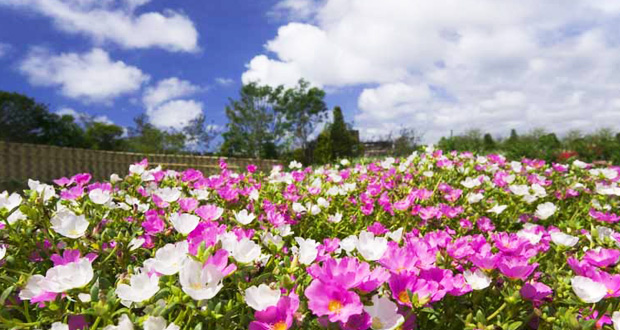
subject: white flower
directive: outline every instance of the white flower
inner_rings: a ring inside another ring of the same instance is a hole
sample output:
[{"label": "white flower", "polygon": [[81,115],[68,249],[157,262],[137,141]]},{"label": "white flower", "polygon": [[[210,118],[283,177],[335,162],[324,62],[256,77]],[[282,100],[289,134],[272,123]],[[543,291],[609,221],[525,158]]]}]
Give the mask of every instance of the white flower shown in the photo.
[{"label": "white flower", "polygon": [[321,211],[320,207],[318,205],[314,205],[310,203],[308,203],[306,207],[311,215],[316,215],[320,213]]},{"label": "white flower", "polygon": [[187,258],[188,248],[188,241],[182,241],[175,244],[167,244],[155,252],[155,260],[153,263],[153,268],[159,273],[166,275],[172,275],[178,273],[183,262]]},{"label": "white flower", "polygon": [[469,178],[469,177],[464,180],[460,182],[465,188],[473,188],[480,185],[481,183],[479,179],[477,178]]},{"label": "white flower", "polygon": [[133,324],[129,318],[128,315],[124,314],[119,318],[118,326],[112,325],[107,326],[102,330],[132,330],[134,329]]},{"label": "white flower", "polygon": [[200,300],[211,299],[220,291],[223,286],[221,281],[224,276],[214,265],[208,264],[203,266],[203,264],[188,257],[180,271],[179,280],[183,291],[195,300]]},{"label": "white flower", "polygon": [[65,292],[71,289],[83,287],[89,283],[92,279],[94,274],[91,262],[88,258],[82,258],[77,261],[66,264],[53,267],[46,272],[45,280],[41,284],[44,290],[48,292],[60,293]]},{"label": "white flower", "polygon": [[527,228],[524,228],[516,233],[518,237],[520,237],[526,239],[532,244],[538,244],[538,243],[541,239],[543,234],[541,231],[531,230]]},{"label": "white flower", "polygon": [[51,330],[69,330],[69,326],[66,324],[59,322],[54,322],[51,327]]},{"label": "white flower", "polygon": [[553,203],[549,202],[544,202],[546,203],[539,204],[535,212],[535,216],[543,220],[547,219],[551,216],[556,212],[557,208]]},{"label": "white flower", "polygon": [[355,250],[357,242],[357,238],[355,235],[351,235],[340,241],[340,248],[349,253]]},{"label": "white flower", "polygon": [[579,240],[579,238],[571,235],[566,234],[562,232],[552,232],[550,235],[551,239],[555,244],[563,246],[567,246],[571,247],[577,244]]},{"label": "white flower", "polygon": [[236,245],[232,253],[233,258],[238,262],[243,263],[249,263],[254,261],[258,259],[261,254],[261,250],[260,246],[253,241],[249,239],[244,237]]},{"label": "white flower", "polygon": [[36,191],[39,197],[42,197],[43,201],[46,201],[56,196],[56,194],[53,186],[45,184],[42,184],[38,181],[33,180],[29,179],[28,181],[28,185],[31,191]]},{"label": "white flower", "polygon": [[4,246],[0,246],[0,260],[1,260],[5,257],[6,253],[6,247]]},{"label": "white flower", "polygon": [[260,284],[258,287],[252,286],[245,290],[245,294],[244,298],[246,303],[256,311],[263,311],[269,307],[277,305],[281,295],[281,291],[278,289],[272,289],[268,286],[264,284]]},{"label": "white flower", "polygon": [[129,166],[129,172],[132,174],[142,174],[145,170],[146,169],[144,165],[140,164],[133,164]]},{"label": "white flower", "polygon": [[372,299],[373,306],[364,306],[364,310],[371,316],[371,328],[377,330],[389,330],[394,329],[401,325],[404,321],[404,317],[398,313],[398,308],[396,304],[386,297],[379,298],[376,294]]},{"label": "white flower", "polygon": [[265,232],[262,236],[261,239],[264,245],[268,246],[273,243],[276,247],[280,248],[283,244],[283,240],[281,236],[277,235],[275,235],[269,232]]},{"label": "white flower", "polygon": [[573,166],[578,168],[582,168],[582,169],[587,167],[588,165],[588,164],[584,162],[579,160],[574,160],[572,164]]},{"label": "white flower", "polygon": [[251,191],[249,195],[249,198],[252,200],[257,201],[259,197],[259,191],[255,189],[251,190]]},{"label": "white flower", "polygon": [[510,191],[514,194],[518,196],[524,196],[529,194],[529,186],[527,185],[510,185],[509,188]]},{"label": "white flower", "polygon": [[335,223],[339,223],[342,219],[342,213],[338,212],[337,212],[333,215],[329,215],[327,220],[330,222]]},{"label": "white flower", "polygon": [[10,211],[19,206],[22,202],[22,198],[19,194],[15,193],[13,193],[9,195],[7,191],[4,191],[0,196],[0,209],[4,208],[9,211]]},{"label": "white flower", "polygon": [[301,169],[302,165],[301,163],[294,160],[290,162],[289,167],[289,168],[294,169]]},{"label": "white flower", "polygon": [[614,328],[614,330],[620,330],[620,312],[616,311],[614,311],[612,315],[612,320]]},{"label": "white flower", "polygon": [[372,232],[362,231],[359,236],[356,242],[356,247],[358,251],[366,260],[371,261],[375,261],[380,259],[383,255],[387,249],[387,239],[383,237],[376,237]]},{"label": "white flower", "polygon": [[25,287],[21,290],[19,294],[19,298],[23,300],[30,300],[35,297],[45,292],[43,285],[45,278],[44,276],[37,274],[30,277]]},{"label": "white flower", "polygon": [[121,300],[138,303],[149,299],[159,291],[159,277],[155,275],[149,276],[146,272],[142,272],[131,275],[130,284],[119,284],[115,291],[117,295]]},{"label": "white flower", "polygon": [[168,326],[166,321],[163,317],[157,316],[148,316],[148,319],[143,323],[144,330],[178,330],[181,328],[173,323],[171,323]]},{"label": "white flower", "polygon": [[571,279],[571,283],[573,290],[578,297],[583,301],[587,303],[595,303],[599,301],[605,297],[607,293],[606,285],[596,282],[589,278],[580,276],[576,276]]},{"label": "white flower", "polygon": [[169,203],[177,201],[181,196],[181,192],[179,189],[175,188],[165,187],[167,188],[161,188],[156,190],[155,194],[159,197],[164,201]]},{"label": "white flower", "polygon": [[478,202],[484,198],[482,197],[484,197],[482,193],[468,193],[467,198],[468,203],[473,204],[477,203]]},{"label": "white flower", "polygon": [[78,295],[78,299],[83,302],[87,303],[91,301],[92,298],[90,294],[84,293],[79,293]]},{"label": "white flower", "polygon": [[131,240],[129,244],[130,249],[128,250],[133,251],[139,248],[144,244],[145,240],[145,239],[140,237],[136,237]]},{"label": "white flower", "polygon": [[236,221],[244,225],[248,225],[249,224],[255,219],[255,215],[251,213],[248,213],[247,209],[243,209],[243,210],[234,213],[234,214]]},{"label": "white flower", "polygon": [[490,213],[494,213],[498,215],[502,213],[507,207],[507,205],[496,205],[487,211]]},{"label": "white flower", "polygon": [[292,208],[295,213],[302,213],[306,211],[306,209],[302,204],[298,203],[293,203]]},{"label": "white flower", "polygon": [[486,288],[491,284],[491,279],[483,272],[479,268],[473,273],[468,270],[463,273],[463,275],[467,283],[471,286],[473,290],[481,290]]},{"label": "white flower", "polygon": [[93,203],[101,205],[106,203],[111,200],[111,195],[110,191],[104,190],[97,188],[98,189],[94,189],[89,192],[89,197]]},{"label": "white flower", "polygon": [[186,235],[193,231],[198,225],[200,220],[198,216],[192,214],[184,213],[180,214],[176,213],[170,214],[170,219],[176,231],[184,235]]},{"label": "white flower", "polygon": [[78,238],[83,236],[88,228],[89,224],[86,220],[84,215],[79,216],[68,210],[62,210],[52,217],[51,221],[52,225],[52,229],[58,233],[66,237],[73,238]]},{"label": "white flower", "polygon": [[398,243],[401,241],[403,232],[403,228],[401,227],[397,229],[397,230],[386,233],[386,237],[387,237]]},{"label": "white flower", "polygon": [[341,159],[340,162],[341,165],[344,166],[350,165],[348,164],[350,163],[349,160],[345,159]]},{"label": "white flower", "polygon": [[305,239],[301,237],[295,237],[295,240],[299,246],[299,251],[298,249],[299,257],[299,262],[305,265],[311,264],[316,258],[318,254],[318,244],[315,240],[309,239]]},{"label": "white flower", "polygon": [[321,197],[317,200],[318,207],[325,208],[329,207],[330,204],[329,203],[325,198]]},{"label": "white flower", "polygon": [[118,174],[114,173],[110,175],[110,181],[111,183],[115,183],[123,180],[121,178]]}]

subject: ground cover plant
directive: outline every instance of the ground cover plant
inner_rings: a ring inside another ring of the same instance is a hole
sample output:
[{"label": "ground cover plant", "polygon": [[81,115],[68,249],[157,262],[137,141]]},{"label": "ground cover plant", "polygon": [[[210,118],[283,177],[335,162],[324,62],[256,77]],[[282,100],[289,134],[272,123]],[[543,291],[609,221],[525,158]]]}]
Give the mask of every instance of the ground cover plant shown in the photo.
[{"label": "ground cover plant", "polygon": [[220,174],[208,177],[193,168],[180,172],[151,167],[146,160],[130,166],[128,176],[112,175],[109,181],[96,183],[88,172],[56,180],[52,186],[31,180],[25,193],[0,194],[0,327],[14,329],[291,329],[620,329],[620,275],[618,271],[620,235],[617,231],[620,167],[598,167],[577,160],[569,164],[546,163],[540,160],[510,161],[499,155],[477,156],[471,153],[446,153],[431,148],[402,159],[387,158],[366,164],[340,163],[312,169],[295,162],[262,175],[252,165],[241,173],[232,172],[222,161]]}]

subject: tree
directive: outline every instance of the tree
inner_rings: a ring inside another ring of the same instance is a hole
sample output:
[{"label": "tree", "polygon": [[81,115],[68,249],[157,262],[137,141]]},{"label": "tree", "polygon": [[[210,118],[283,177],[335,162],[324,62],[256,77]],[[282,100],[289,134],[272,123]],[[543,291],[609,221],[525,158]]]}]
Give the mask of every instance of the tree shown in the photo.
[{"label": "tree", "polygon": [[125,131],[122,127],[112,124],[97,122],[91,122],[86,124],[86,130],[85,135],[87,144],[91,149],[116,151],[117,150],[123,150],[125,142],[122,137]]},{"label": "tree", "polygon": [[279,87],[275,89],[269,86],[261,86],[254,82],[245,85],[241,88],[239,100],[230,99],[229,104],[226,108],[226,114],[228,118],[227,131],[222,134],[224,141],[220,151],[227,156],[237,156],[261,158],[276,158],[275,148],[284,134],[283,115],[275,106],[283,88]]},{"label": "tree", "polygon": [[359,141],[357,141],[351,132],[347,124],[345,123],[341,108],[337,105],[333,110],[333,121],[330,127],[330,132],[329,136],[331,143],[331,160],[334,160],[347,157],[351,157],[357,155]]},{"label": "tree", "polygon": [[127,140],[128,149],[133,152],[150,153],[180,153],[185,147],[186,136],[181,132],[177,132],[173,130],[169,131],[160,130],[153,125],[149,123],[147,114],[142,114],[134,118],[135,127],[129,129],[129,136]]},{"label": "tree", "polygon": [[423,135],[413,128],[404,127],[400,129],[399,136],[393,140],[393,151],[395,156],[407,156],[417,149],[422,140]]},{"label": "tree", "polygon": [[206,124],[206,117],[202,114],[191,121],[183,130],[187,140],[186,145],[193,150],[198,151],[208,151],[211,143],[216,137],[220,132],[219,128],[213,124]]},{"label": "tree", "polygon": [[491,134],[490,133],[486,133],[483,137],[483,149],[488,152],[488,151],[492,151],[496,148],[496,144]]},{"label": "tree", "polygon": [[60,116],[49,112],[47,106],[37,102],[33,99],[21,94],[0,91],[0,139],[11,142],[47,144],[60,146],[75,147],[84,147],[85,143],[82,128],[75,122],[73,117],[68,115]]},{"label": "tree", "polygon": [[301,79],[296,87],[285,90],[277,99],[277,107],[276,112],[284,114],[285,120],[285,128],[289,129],[292,134],[297,146],[301,147],[304,152],[304,158],[309,159],[308,145],[310,135],[314,132],[316,125],[320,123],[326,117],[327,107],[324,101],[325,92],[317,87],[310,87],[309,82]]}]

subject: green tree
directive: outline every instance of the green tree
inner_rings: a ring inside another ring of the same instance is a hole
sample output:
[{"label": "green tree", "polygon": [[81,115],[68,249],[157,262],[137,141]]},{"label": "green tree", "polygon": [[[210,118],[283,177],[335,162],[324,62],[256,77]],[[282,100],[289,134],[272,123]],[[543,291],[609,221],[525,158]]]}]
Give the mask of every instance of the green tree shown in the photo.
[{"label": "green tree", "polygon": [[290,131],[296,145],[302,148],[306,160],[310,158],[308,146],[309,138],[314,131],[317,125],[323,121],[327,113],[327,107],[324,101],[325,92],[319,88],[315,87],[310,87],[310,83],[301,79],[296,87],[287,89],[280,94],[277,98],[277,112],[284,114],[285,120],[285,128]]},{"label": "green tree", "polygon": [[496,144],[491,134],[489,133],[485,133],[483,139],[483,149],[488,152],[491,151],[492,151],[496,148]]},{"label": "green tree", "polygon": [[129,129],[129,136],[127,140],[127,147],[129,151],[145,153],[178,153],[184,150],[186,138],[185,134],[181,132],[177,132],[173,130],[169,131],[160,130],[153,125],[149,123],[147,114],[142,114],[134,118],[135,127]]},{"label": "green tree", "polygon": [[191,121],[183,130],[186,137],[186,146],[194,151],[198,151],[207,152],[209,149],[212,142],[220,132],[219,128],[212,123],[207,125],[206,121],[206,117],[202,114]]},{"label": "green tree", "polygon": [[[422,139],[422,134],[413,128],[402,127],[400,130],[398,137],[393,140],[393,145],[394,155],[401,157],[407,156],[417,149]],[[445,143],[440,140],[440,144]]]},{"label": "green tree", "polygon": [[333,121],[330,126],[330,131],[329,135],[331,152],[331,160],[336,160],[342,158],[356,156],[359,148],[358,147],[359,143],[352,134],[347,124],[345,123],[341,108],[337,105],[333,110]]},{"label": "green tree", "polygon": [[123,150],[125,142],[122,137],[124,133],[124,129],[121,127],[116,125],[99,122],[92,122],[86,124],[85,138],[89,148],[100,150],[109,150],[113,151],[118,150]]},{"label": "green tree", "polygon": [[222,134],[224,141],[221,147],[221,152],[228,156],[237,156],[261,158],[276,158],[275,147],[284,134],[283,115],[275,107],[278,98],[282,91],[282,87],[274,88],[267,86],[261,86],[254,82],[245,85],[241,88],[239,100],[230,99],[225,111],[228,119],[227,131]]},{"label": "green tree", "polygon": [[61,116],[49,112],[47,106],[41,103],[37,103],[34,99],[21,94],[0,91],[0,139],[5,141],[27,143],[46,144],[70,147],[83,147],[86,145],[82,128],[76,123],[73,117],[69,115]]}]

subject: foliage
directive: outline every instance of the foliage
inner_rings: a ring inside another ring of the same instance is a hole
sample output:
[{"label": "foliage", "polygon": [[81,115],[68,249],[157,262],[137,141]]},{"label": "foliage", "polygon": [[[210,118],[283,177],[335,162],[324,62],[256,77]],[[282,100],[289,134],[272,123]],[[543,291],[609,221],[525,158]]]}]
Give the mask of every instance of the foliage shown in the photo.
[{"label": "foliage", "polygon": [[[30,180],[24,195],[0,193],[0,327],[10,329],[66,329],[70,328],[145,329],[449,329],[611,329],[620,326],[620,278],[618,267],[620,256],[618,169],[575,160],[568,164],[550,164],[530,158],[511,162],[496,154],[486,156],[429,149],[403,158],[391,158],[355,164],[342,160],[338,165],[306,168],[293,161],[287,170],[280,166],[265,175],[249,165],[246,172],[232,173],[222,161],[219,175],[208,177],[193,168],[180,172],[149,168],[147,160],[131,165],[127,177],[112,176],[110,182],[93,182],[88,172],[56,180],[52,186]],[[538,134],[538,138],[553,139],[546,134]]]},{"label": "foliage", "polygon": [[227,156],[235,156],[261,158],[275,158],[277,154],[274,146],[279,143],[285,133],[283,123],[283,114],[276,107],[277,100],[284,87],[273,88],[269,86],[261,86],[256,83],[245,84],[241,89],[239,100],[230,99],[229,104],[226,108],[226,113],[228,120],[227,131],[223,133],[224,142],[221,147],[221,153]]},{"label": "foliage", "polygon": [[165,131],[158,129],[153,125],[149,123],[147,115],[143,114],[134,118],[135,127],[129,128],[129,135],[126,141],[129,150],[142,153],[179,153],[185,148],[186,136],[181,132],[177,132],[173,130]]}]

